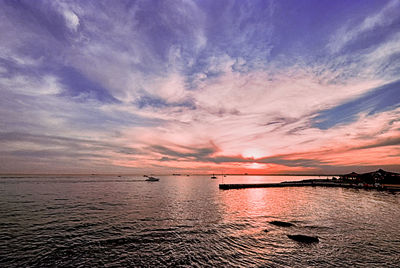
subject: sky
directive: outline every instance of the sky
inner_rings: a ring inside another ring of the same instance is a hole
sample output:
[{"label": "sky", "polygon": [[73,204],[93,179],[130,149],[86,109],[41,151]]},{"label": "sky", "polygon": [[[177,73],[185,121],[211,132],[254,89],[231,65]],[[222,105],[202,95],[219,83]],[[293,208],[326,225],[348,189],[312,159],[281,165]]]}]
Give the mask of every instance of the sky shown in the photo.
[{"label": "sky", "polygon": [[0,173],[156,173],[160,174],[183,173],[262,173],[337,174],[351,172],[368,172],[379,168],[400,173],[400,1],[370,0],[311,0],[247,1],[241,0],[109,1],[34,1],[0,0]]}]

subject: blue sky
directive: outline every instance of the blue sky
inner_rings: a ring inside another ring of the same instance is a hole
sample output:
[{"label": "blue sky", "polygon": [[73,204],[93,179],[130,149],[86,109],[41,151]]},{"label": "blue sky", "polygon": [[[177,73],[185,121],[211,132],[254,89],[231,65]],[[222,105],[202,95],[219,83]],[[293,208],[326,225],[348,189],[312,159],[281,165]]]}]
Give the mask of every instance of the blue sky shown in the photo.
[{"label": "blue sky", "polygon": [[262,173],[296,172],[303,173],[362,171],[380,167],[400,172],[400,147],[398,143],[400,124],[400,1],[91,1],[3,1],[0,10],[0,135],[1,150],[0,173],[35,172],[52,173],[63,172],[71,173],[114,172],[137,173],[152,171],[161,173],[229,171],[236,172],[248,171]]}]

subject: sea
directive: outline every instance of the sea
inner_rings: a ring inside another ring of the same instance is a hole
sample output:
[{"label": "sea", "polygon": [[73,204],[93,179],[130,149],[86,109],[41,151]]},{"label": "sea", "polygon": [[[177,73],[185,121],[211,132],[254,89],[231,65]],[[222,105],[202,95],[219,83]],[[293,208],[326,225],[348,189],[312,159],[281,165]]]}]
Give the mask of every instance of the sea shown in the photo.
[{"label": "sea", "polygon": [[[256,188],[252,189],[221,190],[217,187],[221,183],[255,183],[288,181],[315,178],[310,176],[218,176],[217,180],[206,176],[159,176],[159,182],[147,182],[143,176],[88,175],[74,176],[0,176],[0,267],[400,267],[400,193],[373,190],[314,187]],[[307,244],[291,240],[287,235],[300,234],[319,237],[319,243]],[[280,227],[269,223],[276,220],[293,223],[292,227]]]}]

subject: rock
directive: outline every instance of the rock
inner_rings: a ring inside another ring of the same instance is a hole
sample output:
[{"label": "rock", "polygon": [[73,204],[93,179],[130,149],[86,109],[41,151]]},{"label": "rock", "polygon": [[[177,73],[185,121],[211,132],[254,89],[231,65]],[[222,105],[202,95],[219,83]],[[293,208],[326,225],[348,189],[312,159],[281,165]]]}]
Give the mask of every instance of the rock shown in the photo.
[{"label": "rock", "polygon": [[288,237],[289,238],[298,242],[307,243],[318,243],[319,241],[318,237],[303,235],[287,235]]},{"label": "rock", "polygon": [[288,222],[278,221],[271,221],[270,224],[271,224],[282,227],[290,227],[295,225],[293,224]]}]

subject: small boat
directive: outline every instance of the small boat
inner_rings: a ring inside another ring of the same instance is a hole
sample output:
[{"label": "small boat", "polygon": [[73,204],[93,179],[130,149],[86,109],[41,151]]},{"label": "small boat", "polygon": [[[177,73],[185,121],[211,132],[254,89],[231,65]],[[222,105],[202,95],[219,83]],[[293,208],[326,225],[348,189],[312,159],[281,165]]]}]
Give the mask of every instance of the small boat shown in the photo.
[{"label": "small boat", "polygon": [[149,181],[154,182],[155,181],[159,181],[159,178],[153,177],[152,176],[148,176],[146,180],[144,181]]},{"label": "small boat", "polygon": [[211,176],[211,179],[217,179],[217,178],[213,173],[213,176]]}]

